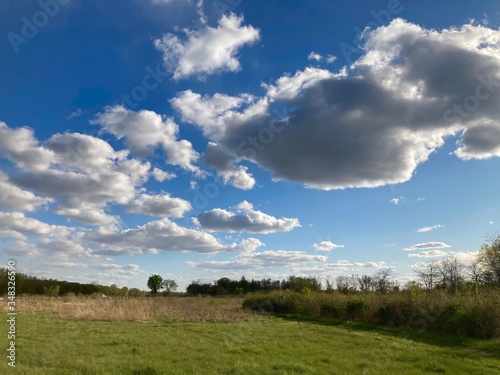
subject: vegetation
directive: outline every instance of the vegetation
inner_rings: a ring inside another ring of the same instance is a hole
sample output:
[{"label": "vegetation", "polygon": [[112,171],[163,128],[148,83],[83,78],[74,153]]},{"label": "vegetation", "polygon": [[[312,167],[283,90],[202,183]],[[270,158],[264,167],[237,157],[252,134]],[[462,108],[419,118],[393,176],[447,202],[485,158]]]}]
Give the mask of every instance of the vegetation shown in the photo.
[{"label": "vegetation", "polygon": [[32,313],[45,313],[50,312],[59,318],[67,319],[101,321],[138,322],[232,322],[245,321],[253,319],[263,320],[264,318],[242,308],[242,298],[171,297],[165,298],[120,298],[116,299],[106,298],[95,298],[69,296],[58,299],[39,297],[21,299],[18,304],[18,310],[19,314]]},{"label": "vegetation", "polygon": [[394,275],[389,269],[381,271],[372,276],[364,275],[340,276],[336,278],[336,290],[331,282],[327,282],[326,291],[314,293],[306,287],[292,293],[288,290],[251,296],[244,300],[243,306],[249,310],[286,314],[316,318],[332,318],[365,322],[402,327],[410,327],[467,337],[488,338],[500,337],[500,236],[495,236],[482,246],[478,256],[465,265],[454,256],[423,264],[416,271],[420,281],[413,281],[401,286],[394,280]]},{"label": "vegetation", "polygon": [[[93,295],[104,294],[108,296],[129,296],[134,297],[143,296],[144,292],[136,288],[132,288],[124,287],[120,288],[116,285],[106,286],[95,283],[89,284],[82,284],[77,282],[59,281],[61,280],[39,278],[21,273],[16,273],[16,293],[18,296],[23,295],[35,295],[58,296],[64,296],[69,294],[80,295]],[[8,288],[7,270],[4,268],[0,268],[0,295],[6,295]]]},{"label": "vegetation", "polygon": [[[18,314],[17,360],[15,373],[21,375],[105,374],[110,375],[153,375],[168,374],[177,375],[200,374],[264,375],[309,374],[416,374],[434,373],[459,374],[497,374],[500,370],[500,340],[483,341],[468,339],[456,339],[443,335],[436,335],[409,330],[382,328],[356,323],[335,324],[319,321],[294,321],[268,318],[262,321],[248,321],[221,323],[102,322],[62,319],[49,313],[26,313]],[[196,302],[208,300],[217,304],[234,299],[196,298]],[[8,373],[6,361],[1,361],[0,372]],[[147,301],[160,302],[171,299],[156,298]],[[124,299],[128,303],[134,299]]]},{"label": "vegetation", "polygon": [[321,291],[321,284],[317,279],[292,276],[285,280],[277,280],[267,279],[247,281],[244,275],[239,281],[231,280],[227,278],[221,278],[213,283],[202,283],[195,281],[188,285],[185,293],[190,296],[203,295],[221,296],[228,295],[239,295],[252,292],[284,290],[288,290],[299,291],[303,289],[308,289],[312,291]]}]

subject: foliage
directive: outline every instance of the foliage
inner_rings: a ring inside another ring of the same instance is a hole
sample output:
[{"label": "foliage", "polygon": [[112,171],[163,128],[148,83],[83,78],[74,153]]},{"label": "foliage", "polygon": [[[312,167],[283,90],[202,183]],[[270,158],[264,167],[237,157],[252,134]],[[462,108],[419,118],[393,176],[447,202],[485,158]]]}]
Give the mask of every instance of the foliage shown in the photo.
[{"label": "foliage", "polygon": [[299,292],[316,291],[321,290],[321,283],[315,278],[310,278],[291,276],[284,280],[274,280],[270,279],[254,280],[248,281],[244,276],[238,281],[223,277],[213,283],[202,283],[195,281],[188,285],[186,292],[189,296],[202,295],[237,295],[246,294],[252,292],[284,290],[291,290]]},{"label": "foliage", "polygon": [[[96,283],[86,284],[76,282],[60,281],[62,280],[40,278],[20,273],[16,273],[16,292],[18,296],[25,295],[33,295],[64,296],[69,294],[80,295],[91,295],[104,294],[108,296],[126,296],[128,292],[128,288],[124,287],[120,289],[115,285],[108,286],[100,285]],[[0,295],[5,295],[8,289],[7,270],[4,268],[0,268]]]},{"label": "foliage", "polygon": [[300,293],[289,291],[279,291],[249,295],[243,302],[243,308],[259,312],[287,314],[296,314],[313,318],[333,318],[346,320],[367,322],[392,326],[417,328],[461,336],[484,338],[500,337],[500,290],[483,290],[477,294],[472,294],[468,292],[458,293],[451,293],[441,290],[420,290],[412,285],[409,289],[389,293],[377,292],[351,294],[347,295],[339,291],[331,293],[320,292]]},{"label": "foliage", "polygon": [[164,283],[163,279],[160,275],[156,274],[153,274],[148,278],[147,285],[151,290],[151,295],[157,295],[157,294],[163,287]]},{"label": "foliage", "polygon": [[178,285],[175,280],[167,279],[163,281],[163,288],[164,288],[166,293],[169,294],[176,291],[178,287]]}]

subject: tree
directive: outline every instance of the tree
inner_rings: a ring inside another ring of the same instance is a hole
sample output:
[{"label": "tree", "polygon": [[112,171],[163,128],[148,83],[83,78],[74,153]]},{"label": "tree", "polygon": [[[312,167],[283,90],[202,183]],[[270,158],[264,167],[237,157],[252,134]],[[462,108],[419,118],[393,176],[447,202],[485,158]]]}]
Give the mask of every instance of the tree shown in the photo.
[{"label": "tree", "polygon": [[151,293],[153,296],[156,295],[163,286],[163,279],[160,275],[156,274],[154,274],[149,277],[147,284],[147,286],[151,289]]},{"label": "tree", "polygon": [[422,269],[416,270],[415,271],[421,280],[424,285],[426,289],[431,290],[434,288],[440,273],[439,274],[439,269],[437,261],[432,261],[425,264]]},{"label": "tree", "polygon": [[500,235],[491,235],[489,238],[489,243],[484,243],[481,247],[479,254],[479,260],[481,264],[485,281],[488,284],[498,286],[500,287]]},{"label": "tree", "polygon": [[376,274],[372,277],[377,291],[384,293],[390,292],[393,286],[393,282],[391,281],[396,275],[393,269],[389,268],[385,268],[387,269],[382,269],[375,273]]},{"label": "tree", "polygon": [[443,289],[447,289],[451,292],[454,293],[462,289],[464,282],[462,274],[463,266],[456,257],[453,256],[442,259],[438,264],[438,269],[441,276],[441,285]]},{"label": "tree", "polygon": [[167,279],[163,281],[163,286],[165,289],[167,294],[177,291],[178,285],[175,280],[169,279]]}]

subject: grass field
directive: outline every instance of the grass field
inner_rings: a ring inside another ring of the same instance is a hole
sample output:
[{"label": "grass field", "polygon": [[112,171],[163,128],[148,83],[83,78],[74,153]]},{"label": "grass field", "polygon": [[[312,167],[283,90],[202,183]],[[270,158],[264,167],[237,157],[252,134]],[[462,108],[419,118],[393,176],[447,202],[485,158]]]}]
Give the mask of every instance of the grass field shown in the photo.
[{"label": "grass field", "polygon": [[[294,318],[259,317],[243,312],[238,306],[240,299],[171,299],[167,298],[145,303],[174,305],[180,315],[181,306],[186,312],[175,319],[154,315],[147,321],[132,321],[123,318],[125,313],[118,306],[116,316],[108,312],[106,322],[91,316],[76,318],[67,313],[68,304],[83,304],[80,311],[86,311],[86,305],[109,304],[111,312],[113,303],[126,305],[129,300],[118,301],[82,300],[47,302],[33,301],[23,307],[18,316],[17,329],[17,361],[15,369],[8,368],[5,356],[0,367],[0,373],[33,374],[117,374],[121,375],[188,374],[423,374],[431,373],[462,374],[500,374],[500,340],[483,340],[461,339],[415,331],[376,327],[363,324],[316,321],[301,321],[299,325]],[[188,311],[201,302],[213,307],[202,320]],[[211,319],[224,311],[226,319]]]}]

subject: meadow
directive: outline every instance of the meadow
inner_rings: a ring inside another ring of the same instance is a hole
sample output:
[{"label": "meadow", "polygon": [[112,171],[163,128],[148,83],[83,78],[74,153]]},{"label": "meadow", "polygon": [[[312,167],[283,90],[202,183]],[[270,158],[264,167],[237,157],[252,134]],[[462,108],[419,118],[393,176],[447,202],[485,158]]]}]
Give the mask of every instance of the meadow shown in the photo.
[{"label": "meadow", "polygon": [[137,298],[91,298],[67,297],[57,298],[36,297],[18,300],[17,345],[16,369],[8,368],[5,358],[0,366],[1,373],[32,374],[140,375],[173,374],[423,374],[431,373],[452,374],[500,374],[500,339],[483,340],[451,336],[418,330],[379,326],[367,323],[326,319],[301,318],[299,323],[297,316],[260,314],[242,309],[243,298],[179,297]]}]

